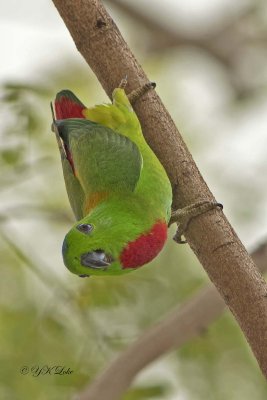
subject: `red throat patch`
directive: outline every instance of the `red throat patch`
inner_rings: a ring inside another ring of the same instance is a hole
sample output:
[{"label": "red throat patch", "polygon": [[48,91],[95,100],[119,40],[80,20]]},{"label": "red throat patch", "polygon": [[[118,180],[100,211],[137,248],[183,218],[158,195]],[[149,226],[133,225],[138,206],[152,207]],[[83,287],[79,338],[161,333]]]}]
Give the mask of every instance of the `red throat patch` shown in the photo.
[{"label": "red throat patch", "polygon": [[75,118],[85,118],[82,112],[85,108],[82,104],[76,103],[67,97],[62,96],[60,99],[55,101],[55,107],[56,119],[58,120],[62,119]]},{"label": "red throat patch", "polygon": [[134,241],[128,243],[126,247],[124,248],[120,257],[120,261],[123,269],[132,268],[138,268],[154,259],[161,250],[162,249],[167,238],[167,224],[162,221],[158,221],[152,228],[149,232],[140,236]]}]

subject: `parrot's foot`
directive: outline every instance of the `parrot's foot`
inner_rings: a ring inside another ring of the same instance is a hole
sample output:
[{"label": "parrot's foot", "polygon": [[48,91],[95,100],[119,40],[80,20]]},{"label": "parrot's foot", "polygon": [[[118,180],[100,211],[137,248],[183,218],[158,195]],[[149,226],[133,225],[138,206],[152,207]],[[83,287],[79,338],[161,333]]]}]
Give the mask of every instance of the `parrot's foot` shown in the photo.
[{"label": "parrot's foot", "polygon": [[[141,97],[148,91],[152,89],[155,89],[156,85],[156,83],[154,82],[148,82],[133,91],[131,93],[127,95],[129,101],[132,105]],[[119,88],[125,89],[126,86],[128,82],[128,79],[127,74],[121,81],[119,85]]]},{"label": "parrot's foot", "polygon": [[135,90],[133,91],[127,96],[129,101],[132,105],[141,97],[148,91],[152,89],[155,89],[156,85],[156,83],[154,82],[147,82],[147,83],[141,86]]},{"label": "parrot's foot", "polygon": [[119,88],[124,89],[125,89],[126,85],[127,86],[128,81],[128,77],[126,74],[125,76],[121,81],[119,85]]},{"label": "parrot's foot", "polygon": [[196,203],[192,204],[181,209],[176,210],[172,212],[169,224],[169,227],[172,223],[176,222],[178,226],[175,236],[172,239],[178,243],[186,243],[186,241],[182,240],[182,236],[186,230],[191,219],[208,211],[212,210],[218,207],[223,210],[222,204],[216,202],[208,201],[201,201]]}]

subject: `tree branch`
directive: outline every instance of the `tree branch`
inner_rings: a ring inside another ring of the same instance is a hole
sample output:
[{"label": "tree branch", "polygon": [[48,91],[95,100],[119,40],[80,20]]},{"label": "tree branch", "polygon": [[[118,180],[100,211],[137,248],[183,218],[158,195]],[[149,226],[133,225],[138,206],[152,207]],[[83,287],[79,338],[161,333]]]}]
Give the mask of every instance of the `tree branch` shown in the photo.
[{"label": "tree branch", "polygon": [[[186,236],[188,242],[239,323],[258,361],[263,372],[267,377],[267,288],[264,280],[251,259],[231,226],[221,211],[211,211],[194,219],[190,224]],[[71,34],[78,49],[84,57],[96,75],[109,96],[122,78],[127,74],[129,81],[128,90],[130,91],[149,81],[122,37],[117,27],[99,0],[53,0]],[[174,191],[174,207],[181,207],[202,200],[215,200],[199,172],[186,146],[166,109],[155,92],[151,91],[136,103],[135,109],[142,125],[144,134],[149,144],[163,164],[170,178]]]},{"label": "tree branch", "polygon": [[[132,344],[115,359],[110,364],[106,370],[91,384],[80,393],[75,400],[92,400],[99,399],[118,400],[128,388],[131,384],[137,373],[139,372],[150,363],[172,349],[178,348],[200,334],[217,318],[221,315],[225,308],[225,303],[213,285],[208,285],[202,289],[187,302],[183,305],[176,308],[166,317],[160,322],[146,331],[139,339]],[[267,242],[265,242],[252,253],[252,257],[259,268],[262,272],[267,272]]]}]

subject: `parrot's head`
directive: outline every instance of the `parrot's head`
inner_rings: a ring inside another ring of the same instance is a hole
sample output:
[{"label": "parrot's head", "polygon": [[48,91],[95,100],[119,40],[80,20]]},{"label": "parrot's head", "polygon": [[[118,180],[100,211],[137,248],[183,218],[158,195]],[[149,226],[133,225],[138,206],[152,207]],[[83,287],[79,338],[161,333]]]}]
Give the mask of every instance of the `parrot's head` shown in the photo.
[{"label": "parrot's head", "polygon": [[125,209],[119,204],[107,205],[104,204],[94,210],[84,218],[75,224],[65,237],[62,250],[64,263],[71,272],[82,277],[93,275],[117,275],[129,272],[151,261],[160,251],[164,245],[167,237],[167,226],[166,222],[162,220],[152,221],[151,219],[147,221],[143,213],[136,213],[134,207]]}]

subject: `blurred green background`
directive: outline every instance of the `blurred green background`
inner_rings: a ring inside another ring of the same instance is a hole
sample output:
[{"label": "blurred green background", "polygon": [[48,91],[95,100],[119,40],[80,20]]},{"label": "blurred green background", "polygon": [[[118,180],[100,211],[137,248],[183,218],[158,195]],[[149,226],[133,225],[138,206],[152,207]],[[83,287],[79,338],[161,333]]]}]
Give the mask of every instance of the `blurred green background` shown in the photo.
[{"label": "blurred green background", "polygon": [[[176,245],[172,240],[173,230],[169,233],[168,243],[158,258],[147,266],[127,276],[80,279],[66,271],[61,258],[61,242],[74,220],[66,195],[56,141],[50,130],[51,120],[49,103],[60,89],[69,88],[88,106],[108,100],[98,82],[76,50],[52,3],[45,1],[35,2],[27,0],[22,7],[13,1],[3,7],[0,32],[4,57],[1,81],[0,136],[1,189],[0,218],[1,225],[0,244],[1,275],[0,286],[0,361],[0,399],[9,400],[34,399],[67,400],[104,368],[113,357],[138,337],[146,328],[162,318],[168,311],[181,304],[208,283],[208,278],[188,247]],[[135,2],[110,0],[106,5],[151,80],[157,82],[157,90],[177,124],[203,175],[218,201],[223,202],[225,212],[246,246],[250,249],[264,239],[267,229],[266,149],[267,145],[267,40],[267,2],[255,0],[234,2],[217,0],[211,4],[206,0],[191,0],[182,5],[170,0],[165,2],[140,0]],[[123,400],[163,399],[168,400],[266,400],[267,385],[234,319],[227,311],[195,340],[150,366],[140,373]],[[60,365],[73,370],[73,374],[62,376],[45,374],[35,377],[33,372],[23,375],[22,366],[35,368]]]}]

